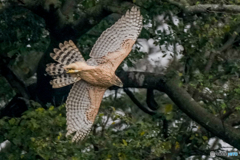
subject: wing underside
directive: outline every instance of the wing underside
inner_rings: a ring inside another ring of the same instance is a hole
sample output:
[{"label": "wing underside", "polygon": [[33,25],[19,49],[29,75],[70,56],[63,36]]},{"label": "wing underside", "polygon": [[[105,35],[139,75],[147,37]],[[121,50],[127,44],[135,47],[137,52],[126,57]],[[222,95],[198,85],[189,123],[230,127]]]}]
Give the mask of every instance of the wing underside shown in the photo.
[{"label": "wing underside", "polygon": [[93,86],[82,80],[75,83],[72,88],[67,99],[66,105],[67,111],[67,132],[66,136],[70,135],[74,133],[75,133],[72,140],[73,142],[76,141],[83,140],[88,134],[90,132],[96,116],[98,112],[103,95],[106,90],[107,89]]},{"label": "wing underside", "polygon": [[103,32],[94,45],[91,51],[90,56],[90,57],[95,58],[99,58],[104,56],[108,54],[109,53],[118,51],[122,46],[125,41],[129,39],[136,41],[137,38],[142,28],[142,17],[139,10],[135,7],[134,7],[129,11],[131,12],[127,11],[127,13],[123,16],[113,25],[109,28]]}]

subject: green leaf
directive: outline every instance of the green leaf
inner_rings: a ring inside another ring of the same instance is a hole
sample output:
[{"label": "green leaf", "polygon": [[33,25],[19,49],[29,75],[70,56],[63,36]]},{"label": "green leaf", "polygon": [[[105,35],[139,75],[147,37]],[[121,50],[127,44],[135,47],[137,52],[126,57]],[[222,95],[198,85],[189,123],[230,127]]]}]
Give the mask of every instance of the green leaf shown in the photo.
[{"label": "green leaf", "polygon": [[127,146],[127,142],[123,139],[122,140],[123,144],[126,146]]},{"label": "green leaf", "polygon": [[227,107],[225,103],[222,103],[221,106],[223,109]]},{"label": "green leaf", "polygon": [[119,160],[126,160],[126,155],[123,153],[118,153],[118,156]]},{"label": "green leaf", "polygon": [[175,144],[175,148],[176,150],[180,148],[180,146],[179,142],[176,142]]},{"label": "green leaf", "polygon": [[206,136],[202,136],[203,140],[207,141],[208,139],[208,137]]},{"label": "green leaf", "polygon": [[52,111],[54,108],[54,106],[50,106],[49,111]]},{"label": "green leaf", "polygon": [[166,104],[165,107],[165,113],[168,113],[172,111],[173,107],[173,105],[171,104]]},{"label": "green leaf", "polygon": [[14,125],[16,122],[15,118],[12,118],[8,121],[10,125]]},{"label": "green leaf", "polygon": [[168,113],[170,114],[165,115],[166,120],[170,120],[173,119],[173,114],[172,113]]}]

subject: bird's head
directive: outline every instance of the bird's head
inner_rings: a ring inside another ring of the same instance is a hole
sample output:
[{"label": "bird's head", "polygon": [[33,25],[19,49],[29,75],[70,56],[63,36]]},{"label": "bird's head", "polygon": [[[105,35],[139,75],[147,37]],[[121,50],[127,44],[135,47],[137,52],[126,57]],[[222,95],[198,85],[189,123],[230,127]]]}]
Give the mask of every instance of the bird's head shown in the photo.
[{"label": "bird's head", "polygon": [[123,87],[123,83],[122,82],[116,75],[114,75],[113,80],[113,84],[119,87]]}]

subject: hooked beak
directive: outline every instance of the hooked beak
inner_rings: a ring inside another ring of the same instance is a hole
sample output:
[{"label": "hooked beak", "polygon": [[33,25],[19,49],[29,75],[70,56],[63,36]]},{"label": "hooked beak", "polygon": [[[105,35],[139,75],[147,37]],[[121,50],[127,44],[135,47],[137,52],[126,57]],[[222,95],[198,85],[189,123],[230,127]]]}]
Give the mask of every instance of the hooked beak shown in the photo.
[{"label": "hooked beak", "polygon": [[115,75],[114,79],[115,78],[114,82],[115,80],[114,85],[115,85],[119,87],[123,87],[123,84],[121,80]]},{"label": "hooked beak", "polygon": [[121,88],[123,87],[123,83],[122,82],[117,85],[117,86]]}]

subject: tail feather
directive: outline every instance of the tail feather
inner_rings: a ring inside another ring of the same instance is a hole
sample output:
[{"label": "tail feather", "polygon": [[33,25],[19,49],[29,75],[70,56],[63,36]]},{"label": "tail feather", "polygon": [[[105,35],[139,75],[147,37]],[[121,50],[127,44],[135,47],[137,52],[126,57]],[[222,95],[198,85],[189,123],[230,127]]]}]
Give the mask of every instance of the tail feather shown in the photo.
[{"label": "tail feather", "polygon": [[54,53],[50,53],[50,55],[54,60],[58,62],[59,63],[53,63],[47,64],[46,69],[47,74],[48,74],[53,77],[53,80],[49,82],[51,84],[53,88],[60,88],[74,83],[80,80],[81,78],[75,74],[69,74],[65,71],[64,67],[70,64],[78,61],[82,62],[86,62],[85,61],[82,55],[79,51],[75,44],[70,40],[69,42],[65,41],[64,44],[60,43],[59,46],[60,49],[54,48]]},{"label": "tail feather", "polygon": [[55,76],[54,77],[54,78],[51,82],[50,80],[50,84],[51,84],[53,88],[60,88],[74,83],[80,80],[81,80],[81,78],[75,75],[73,76],[74,75],[65,74],[61,74],[63,75]]},{"label": "tail feather", "polygon": [[65,69],[63,67],[65,66],[63,64],[51,63],[46,65],[46,70],[47,74],[49,74],[51,76],[62,75],[60,74],[66,73]]},{"label": "tail feather", "polygon": [[59,63],[64,65],[68,65],[75,62],[80,61],[85,61],[78,49],[72,41],[70,40],[69,42],[65,41],[64,44],[60,43],[59,46],[60,49],[55,48],[54,51],[54,53],[50,53],[50,55],[53,59]]}]

